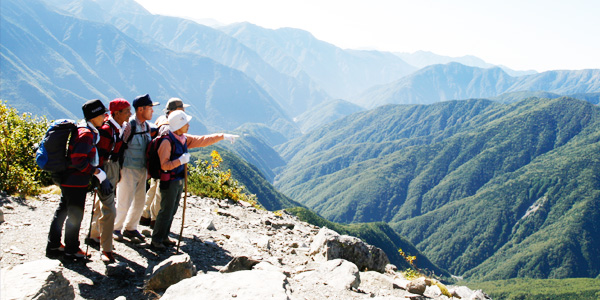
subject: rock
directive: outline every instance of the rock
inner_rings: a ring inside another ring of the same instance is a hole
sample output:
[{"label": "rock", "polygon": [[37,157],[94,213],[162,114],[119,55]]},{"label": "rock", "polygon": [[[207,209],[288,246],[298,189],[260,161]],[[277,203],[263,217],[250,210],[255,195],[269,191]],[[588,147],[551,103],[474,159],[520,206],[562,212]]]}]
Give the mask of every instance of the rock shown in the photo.
[{"label": "rock", "polygon": [[394,284],[393,279],[383,274],[373,271],[369,271],[360,273],[360,281],[361,279],[360,288],[361,290],[369,292],[376,292],[380,290],[394,290]]},{"label": "rock", "polygon": [[246,256],[239,256],[234,258],[218,272],[225,273],[229,273],[244,270],[250,270],[256,265],[260,262],[260,261],[252,259]]},{"label": "rock", "polygon": [[217,230],[216,229],[214,225],[213,219],[212,218],[208,218],[208,219],[203,220],[200,226],[201,229],[205,229],[213,231]]},{"label": "rock", "polygon": [[427,286],[425,292],[422,294],[430,298],[440,298],[438,297],[442,296],[442,292],[440,288],[436,285],[430,285],[432,286]]},{"label": "rock", "polygon": [[477,290],[473,292],[469,298],[466,299],[470,300],[483,300],[492,299],[489,295],[485,294],[482,290]]},{"label": "rock", "polygon": [[411,281],[403,278],[394,278],[393,282],[394,288],[398,288],[400,289],[407,290],[408,288],[408,286]]},{"label": "rock", "polygon": [[63,268],[58,260],[43,259],[29,262],[16,266],[11,269],[2,269],[1,280],[2,280],[1,287],[2,299],[6,300],[11,299],[75,299],[74,289],[70,282],[63,276]]},{"label": "rock", "polygon": [[416,294],[423,295],[426,290],[427,286],[427,284],[424,277],[420,277],[420,278],[415,279],[408,283],[406,290],[411,293]]},{"label": "rock", "polygon": [[223,209],[219,208],[218,210],[217,208],[216,214],[219,215],[233,218],[237,220],[240,218],[227,211]]},{"label": "rock", "polygon": [[452,286],[454,287],[450,287],[449,290],[450,294],[454,297],[464,299],[468,299],[473,293],[473,291],[472,290],[465,286]]},{"label": "rock", "polygon": [[177,299],[242,299],[289,299],[286,289],[288,285],[286,277],[283,273],[275,271],[253,270],[246,270],[230,273],[211,272],[204,274],[200,274],[191,278],[182,281],[168,288],[161,298],[161,300]]},{"label": "rock", "polygon": [[172,256],[162,262],[153,268],[150,278],[147,280],[144,287],[150,290],[165,289],[174,284],[184,279],[192,277],[196,274],[196,269],[187,253],[179,255]]},{"label": "rock", "polygon": [[387,264],[385,268],[385,273],[391,275],[395,275],[398,270],[396,266],[392,264]]},{"label": "rock", "polygon": [[352,288],[358,288],[360,284],[360,274],[356,265],[348,261],[341,259],[336,259],[322,263],[321,263],[312,271],[310,266],[308,271],[297,274],[293,279],[306,282],[304,284],[319,286],[324,284],[339,290],[349,290]]},{"label": "rock", "polygon": [[0,209],[0,223],[1,225],[4,221],[5,223],[4,215],[3,211]]},{"label": "rock", "polygon": [[135,272],[130,268],[128,266],[125,262],[114,262],[116,263],[107,264],[105,267],[105,275],[111,277],[126,277],[135,274]]},{"label": "rock", "polygon": [[316,261],[321,260],[330,260],[339,258],[347,260],[353,263],[362,271],[376,271],[381,273],[385,272],[385,268],[389,263],[389,259],[383,250],[374,246],[370,245],[355,237],[344,235],[340,235],[336,232],[325,227],[322,227],[311,245],[309,254],[313,256]]}]

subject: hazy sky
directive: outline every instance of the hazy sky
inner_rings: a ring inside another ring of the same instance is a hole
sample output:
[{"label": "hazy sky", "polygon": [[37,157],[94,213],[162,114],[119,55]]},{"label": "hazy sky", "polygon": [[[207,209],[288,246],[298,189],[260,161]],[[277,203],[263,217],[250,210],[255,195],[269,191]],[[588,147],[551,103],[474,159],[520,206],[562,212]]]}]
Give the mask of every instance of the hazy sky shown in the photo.
[{"label": "hazy sky", "polygon": [[310,32],[317,38],[342,48],[367,49],[410,53],[420,50],[430,51],[440,55],[453,56],[473,55],[493,64],[503,65],[516,70],[547,70],[600,68],[600,0],[437,0],[232,0],[213,0],[209,1],[189,0],[135,0],[152,13],[200,19],[213,19],[224,24],[246,21],[270,29],[285,27],[299,28]]}]

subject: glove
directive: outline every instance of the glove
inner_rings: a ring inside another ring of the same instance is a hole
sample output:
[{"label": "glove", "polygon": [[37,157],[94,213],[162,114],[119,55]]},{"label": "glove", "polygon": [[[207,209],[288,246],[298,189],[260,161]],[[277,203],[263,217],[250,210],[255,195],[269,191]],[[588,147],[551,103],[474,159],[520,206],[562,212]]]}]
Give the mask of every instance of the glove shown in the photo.
[{"label": "glove", "polygon": [[188,163],[190,159],[190,155],[189,153],[186,153],[182,154],[179,158],[179,159],[182,165]]},{"label": "glove", "polygon": [[101,183],[106,179],[106,174],[102,169],[98,169],[99,171],[99,173],[93,175],[96,176],[100,184]]},{"label": "glove", "polygon": [[100,186],[100,190],[103,195],[108,195],[112,193],[113,193],[113,187],[109,180],[104,180],[101,184]]},{"label": "glove", "polygon": [[239,138],[239,135],[227,134],[223,134],[224,139],[231,142],[232,145],[234,143],[236,138]]}]

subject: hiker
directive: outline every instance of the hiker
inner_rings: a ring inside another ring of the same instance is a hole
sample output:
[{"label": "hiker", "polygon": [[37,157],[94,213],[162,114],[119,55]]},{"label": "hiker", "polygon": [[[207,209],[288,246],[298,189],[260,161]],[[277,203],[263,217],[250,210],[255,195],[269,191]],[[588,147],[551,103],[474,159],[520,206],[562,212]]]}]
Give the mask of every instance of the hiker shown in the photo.
[{"label": "hiker", "polygon": [[[107,192],[113,190],[110,182],[106,180],[106,173],[98,167],[99,159],[96,147],[99,137],[97,128],[101,126],[105,118],[106,108],[100,100],[96,99],[85,102],[82,107],[85,120],[79,123],[76,133],[72,137],[69,143],[67,152],[70,159],[70,163],[66,171],[60,177],[61,200],[52,220],[49,233],[46,254],[49,258],[58,256],[64,251],[65,258],[76,259],[89,259],[89,254],[82,251],[79,247],[79,233],[84,211],[86,196],[90,180],[94,175],[98,180],[102,188]],[[65,228],[64,247],[61,243],[63,224]]]},{"label": "hiker", "polygon": [[216,134],[200,136],[187,134],[189,127],[189,121],[193,118],[182,111],[174,111],[168,116],[169,128],[169,133],[160,144],[158,150],[158,154],[162,171],[160,184],[161,204],[152,235],[151,247],[157,250],[162,250],[166,249],[166,245],[173,245],[176,243],[168,238],[168,234],[182,194],[184,185],[185,171],[184,165],[188,163],[191,155],[187,152],[188,148],[205,147],[213,144],[224,139],[233,143],[238,136],[230,134]]},{"label": "hiker", "polygon": [[[149,226],[153,229],[157,215],[160,209],[161,197],[159,190],[159,179],[151,178],[150,182],[150,186],[146,194],[146,199],[143,212],[140,221],[140,225]],[[160,116],[155,122],[158,132],[158,136],[162,136],[168,134],[169,130],[168,121],[168,117],[171,112],[178,110],[185,111],[185,108],[191,106],[187,104],[184,104],[182,100],[178,98],[170,98],[164,110],[165,114]]]},{"label": "hiker", "polygon": [[[99,167],[105,171],[111,184],[116,187],[120,176],[120,156],[122,155],[121,148],[123,144],[122,137],[123,129],[132,114],[130,104],[127,100],[120,98],[112,100],[109,104],[110,115],[104,122],[102,126],[98,129],[100,137],[97,148],[99,156]],[[114,191],[107,192],[98,187],[98,199],[93,210],[93,215],[91,229],[89,236],[86,240],[86,244],[101,248],[101,260],[105,262],[115,262],[113,250],[113,231],[116,212]]]},{"label": "hiker", "polygon": [[146,159],[146,148],[151,139],[151,125],[148,121],[152,119],[153,107],[160,104],[156,102],[153,102],[148,94],[144,94],[135,98],[132,104],[135,110],[135,114],[124,127],[123,141],[127,144],[123,154],[123,162],[121,172],[121,180],[118,185],[116,203],[117,212],[115,220],[113,235],[114,239],[118,241],[123,241],[123,237],[127,237],[134,242],[144,242],[145,238],[137,229],[145,201],[146,183],[147,178]]}]

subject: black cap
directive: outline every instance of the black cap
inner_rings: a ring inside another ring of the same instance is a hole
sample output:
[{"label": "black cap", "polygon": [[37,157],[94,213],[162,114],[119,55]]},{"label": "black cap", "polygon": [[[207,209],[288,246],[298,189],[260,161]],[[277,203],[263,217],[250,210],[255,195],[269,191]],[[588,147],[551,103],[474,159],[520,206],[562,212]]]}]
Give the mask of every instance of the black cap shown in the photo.
[{"label": "black cap", "polygon": [[160,104],[157,102],[153,102],[148,94],[144,94],[144,95],[137,96],[134,100],[132,106],[137,109],[138,107],[149,106],[155,106]]},{"label": "black cap", "polygon": [[84,115],[85,119],[89,121],[90,120],[100,115],[102,115],[107,112],[108,112],[106,108],[102,102],[98,99],[92,99],[94,100],[89,100],[85,102],[82,106],[82,108]]}]

